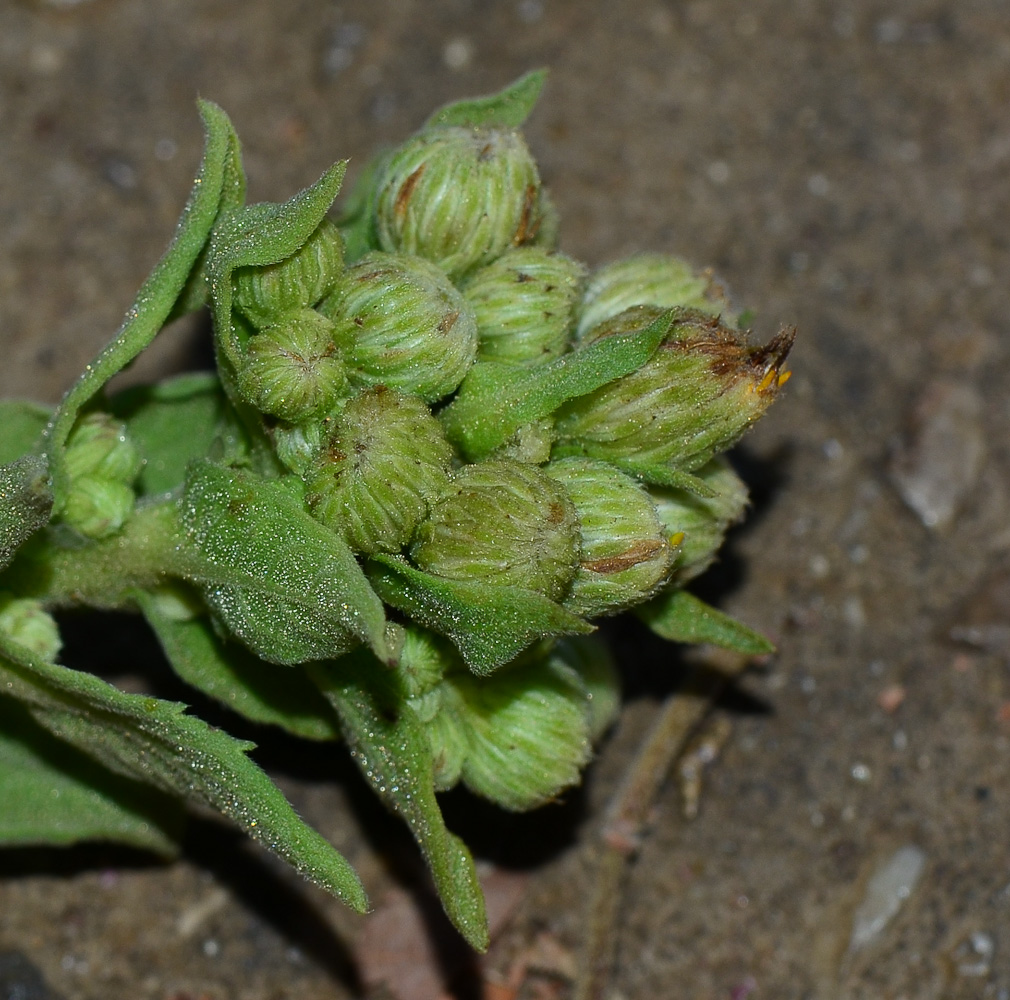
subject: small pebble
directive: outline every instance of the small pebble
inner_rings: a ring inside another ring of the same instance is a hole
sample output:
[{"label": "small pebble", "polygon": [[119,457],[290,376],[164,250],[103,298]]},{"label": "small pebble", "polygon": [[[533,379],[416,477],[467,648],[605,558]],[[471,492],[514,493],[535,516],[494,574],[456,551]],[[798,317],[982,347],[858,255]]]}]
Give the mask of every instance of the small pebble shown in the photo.
[{"label": "small pebble", "polygon": [[888,714],[893,714],[903,703],[907,695],[907,690],[903,685],[897,684],[893,684],[883,689],[877,696],[877,704],[882,710]]},{"label": "small pebble", "polygon": [[969,934],[955,949],[954,954],[959,976],[967,978],[978,978],[989,975],[995,947],[993,939],[988,933],[981,931],[976,931]]},{"label": "small pebble", "polygon": [[925,866],[926,856],[921,849],[913,845],[905,845],[897,850],[876,869],[867,884],[863,898],[855,911],[849,947],[850,952],[860,949],[877,939],[915,889]]},{"label": "small pebble", "polygon": [[450,40],[445,44],[442,54],[443,62],[448,69],[455,71],[460,71],[468,67],[473,59],[473,46],[469,39],[462,37],[457,37]]},{"label": "small pebble", "polygon": [[871,770],[865,763],[855,763],[852,767],[850,772],[852,779],[860,783],[866,783],[870,781],[872,776]]},{"label": "small pebble", "polygon": [[936,381],[929,386],[915,407],[909,432],[892,457],[889,474],[903,500],[928,529],[942,529],[952,522],[960,506],[975,487],[984,463],[984,434],[981,419],[982,402],[976,390],[967,383]]}]

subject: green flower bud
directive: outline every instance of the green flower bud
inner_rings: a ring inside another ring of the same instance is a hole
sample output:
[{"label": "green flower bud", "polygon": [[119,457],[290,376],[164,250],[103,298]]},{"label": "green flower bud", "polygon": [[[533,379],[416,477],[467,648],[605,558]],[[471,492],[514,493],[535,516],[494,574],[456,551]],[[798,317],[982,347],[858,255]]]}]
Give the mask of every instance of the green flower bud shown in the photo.
[{"label": "green flower bud", "polygon": [[367,254],[345,272],[333,293],[320,308],[336,322],[335,338],[349,370],[350,377],[362,385],[384,385],[420,396],[431,403],[454,391],[476,358],[478,328],[469,304],[436,266],[419,258],[375,251]]},{"label": "green flower bud", "polygon": [[465,466],[456,472],[445,495],[432,505],[430,516],[420,526],[410,550],[411,557],[420,569],[451,579],[476,580],[534,590],[558,601],[565,593],[575,573],[578,549],[578,522],[575,510],[562,487],[538,468],[511,460],[498,460]]},{"label": "green flower bud", "polygon": [[[416,699],[410,703],[424,723],[432,755],[434,784],[436,791],[445,791],[454,787],[460,780],[464,763],[470,751],[469,727],[464,724],[466,709],[461,695],[451,683],[444,682],[424,696],[426,704],[419,707]],[[436,710],[431,711],[432,704]]]},{"label": "green flower bud", "polygon": [[550,252],[537,246],[510,248],[498,259],[473,273],[462,286],[463,294],[473,308],[477,323],[479,340],[478,358],[532,365],[552,360],[564,353],[568,346],[572,323],[572,312],[586,273],[584,265],[562,254]]},{"label": "green flower bud", "polygon": [[573,671],[578,677],[585,692],[590,735],[594,742],[600,739],[617,718],[621,703],[620,677],[608,646],[596,636],[570,636],[557,642],[550,654],[552,664]]},{"label": "green flower bud", "polygon": [[234,305],[258,328],[269,326],[284,314],[316,305],[331,291],[343,268],[343,243],[338,227],[328,219],[324,219],[306,243],[293,255],[273,265],[239,268],[234,275]]},{"label": "green flower bud", "polygon": [[459,695],[443,679],[449,672],[466,670],[457,651],[447,640],[429,631],[408,625],[396,668],[402,680],[409,706],[423,724],[431,746],[435,788],[440,791],[452,788],[459,780],[463,761],[469,748],[466,733],[459,725]]},{"label": "green flower bud", "polygon": [[455,691],[459,701],[445,700],[441,714],[442,724],[455,730],[447,744],[466,746],[460,777],[471,790],[506,808],[517,811],[532,809],[556,797],[563,790],[578,783],[581,770],[592,754],[587,692],[576,672],[559,657],[512,663],[483,679],[465,672],[453,673],[445,683]]},{"label": "green flower bud", "polygon": [[[557,413],[557,455],[580,454],[598,458],[629,469],[662,466],[689,472],[705,464],[716,454],[729,448],[766,410],[790,374],[782,369],[793,341],[794,331],[783,331],[762,348],[748,347],[743,334],[722,326],[716,318],[691,313],[677,323],[649,361],[637,371],[606,384],[595,391],[566,403]],[[662,312],[658,307],[632,307],[588,333],[587,340],[645,326]]]},{"label": "green flower bud", "polygon": [[651,487],[649,491],[664,529],[669,535],[684,534],[672,579],[681,587],[705,570],[713,561],[728,528],[741,519],[748,502],[747,487],[723,457],[719,456],[694,473],[717,494],[710,498],[699,497],[682,490],[657,487]]},{"label": "green flower bud", "polygon": [[534,465],[541,465],[549,459],[555,437],[553,419],[545,418],[522,426],[503,444],[491,453],[490,458],[506,458]]},{"label": "green flower bud", "polygon": [[560,242],[560,216],[556,205],[547,188],[541,187],[539,192],[538,203],[539,218],[537,228],[530,243],[549,251],[557,250]]},{"label": "green flower bud", "polygon": [[78,421],[68,439],[65,457],[65,468],[71,482],[85,476],[114,481],[123,484],[131,484],[142,467],[142,459],[138,451],[127,435],[125,425],[107,413],[97,411],[88,414]]},{"label": "green flower bud", "polygon": [[580,339],[595,326],[633,306],[652,305],[666,309],[680,305],[710,315],[722,316],[727,322],[735,323],[725,291],[709,271],[697,272],[684,260],[663,254],[643,253],[605,266],[590,277],[578,310],[576,338]]},{"label": "green flower bud", "polygon": [[409,624],[404,630],[404,639],[397,664],[397,669],[403,679],[405,691],[410,699],[422,698],[439,685],[448,667],[459,665],[459,655],[447,640],[427,630]]},{"label": "green flower bud", "polygon": [[58,625],[40,602],[34,599],[18,598],[9,593],[0,593],[0,630],[45,661],[54,662],[61,649],[61,639]]},{"label": "green flower bud", "polygon": [[334,416],[331,414],[321,420],[311,420],[297,424],[280,423],[269,429],[277,456],[286,468],[300,476],[306,475],[311,464],[333,432]]},{"label": "green flower bud", "polygon": [[615,612],[645,600],[666,581],[673,565],[674,553],[648,493],[641,484],[604,462],[569,457],[548,463],[543,470],[564,487],[577,512],[581,531],[580,563],[564,605],[579,615],[590,618]]},{"label": "green flower bud", "polygon": [[357,551],[371,553],[378,551],[395,552],[409,541],[416,527],[428,513],[429,499],[441,493],[446,485],[453,453],[439,424],[420,399],[380,387],[366,391],[348,402],[337,420],[335,431],[306,473],[307,499],[314,517],[343,534],[349,545]]},{"label": "green flower bud", "polygon": [[94,476],[82,476],[72,481],[61,516],[62,520],[88,539],[97,540],[111,536],[120,529],[133,510],[135,498],[134,490],[124,483]]},{"label": "green flower bud", "polygon": [[305,308],[287,314],[248,340],[237,377],[240,393],[261,412],[295,423],[324,414],[335,406],[346,384],[345,371],[333,339],[334,324],[313,309]]},{"label": "green flower bud", "polygon": [[376,205],[376,231],[382,249],[414,254],[435,262],[453,279],[493,260],[509,247],[521,245],[534,239],[540,222],[539,193],[540,183],[536,165],[520,133],[510,130],[442,126],[426,129],[404,143],[388,160],[379,183]]}]

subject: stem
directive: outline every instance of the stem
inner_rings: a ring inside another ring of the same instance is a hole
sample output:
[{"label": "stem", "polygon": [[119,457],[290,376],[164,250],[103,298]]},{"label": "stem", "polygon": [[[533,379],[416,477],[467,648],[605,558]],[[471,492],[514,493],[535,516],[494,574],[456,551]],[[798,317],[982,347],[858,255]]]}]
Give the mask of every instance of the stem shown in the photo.
[{"label": "stem", "polygon": [[183,576],[185,563],[177,502],[162,502],[139,507],[118,534],[102,541],[71,545],[61,544],[59,531],[51,529],[41,532],[22,548],[14,562],[0,577],[0,588],[43,601],[50,608],[83,605],[108,610],[131,608],[130,592],[137,588],[148,589],[164,581],[168,576]]},{"label": "stem", "polygon": [[646,821],[656,796],[675,759],[683,750],[693,731],[709,712],[715,700],[730,681],[744,670],[751,660],[747,657],[726,655],[715,671],[711,662],[693,667],[682,689],[670,695],[661,707],[651,728],[626,772],[622,783],[611,800],[600,835],[599,854],[573,1000],[602,1000],[611,977],[616,945],[617,918],[621,899],[621,886],[628,860],[637,850]]}]

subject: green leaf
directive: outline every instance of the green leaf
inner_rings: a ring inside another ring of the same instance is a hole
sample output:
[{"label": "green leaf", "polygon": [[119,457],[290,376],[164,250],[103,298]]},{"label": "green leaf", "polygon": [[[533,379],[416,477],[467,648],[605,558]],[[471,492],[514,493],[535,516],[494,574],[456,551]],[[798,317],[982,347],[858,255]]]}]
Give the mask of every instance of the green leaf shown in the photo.
[{"label": "green leaf", "polygon": [[0,803],[0,844],[6,846],[40,844],[65,845],[85,840],[111,840],[168,856],[176,854],[185,816],[178,800],[143,783],[111,772],[37,724],[27,710],[8,697],[0,696]]},{"label": "green leaf", "polygon": [[[697,475],[666,465],[657,465],[653,463],[644,463],[624,458],[611,460],[611,464],[628,474],[648,483],[682,490],[702,499],[712,499],[719,495],[716,490]],[[569,449],[562,446],[557,449],[558,458],[567,454],[583,454],[577,448]]]},{"label": "green leaf", "polygon": [[673,590],[635,608],[635,613],[654,633],[670,641],[696,644],[707,643],[748,655],[759,655],[774,652],[774,645],[759,633],[683,590]]},{"label": "green leaf", "polygon": [[186,576],[201,585],[217,611],[225,617],[229,628],[261,657],[275,662],[291,664],[340,655],[361,639],[384,661],[390,661],[384,609],[344,539],[311,517],[304,508],[297,480],[270,480],[203,461],[191,465],[182,503],[182,522],[192,549],[198,554]]},{"label": "green leaf", "polygon": [[[246,187],[246,177],[242,163],[240,142],[236,133],[231,129],[223,159],[223,174],[218,215],[239,208],[245,203]],[[193,266],[166,320],[171,322],[201,308],[207,304],[209,292],[206,264],[208,248],[206,244]]]},{"label": "green leaf", "polygon": [[316,183],[300,192],[284,203],[262,203],[236,208],[222,214],[211,235],[206,267],[212,294],[215,335],[231,365],[237,369],[240,359],[238,338],[232,322],[232,272],[239,267],[271,265],[285,259],[301,248],[321,223],[339,191],[346,167],[346,160],[333,165]]},{"label": "green leaf", "polygon": [[408,615],[416,622],[449,637],[458,648],[468,667],[477,674],[488,674],[513,659],[524,649],[539,639],[566,634],[585,634],[595,630],[592,625],[541,594],[517,587],[446,579],[414,568],[401,557],[377,555],[368,564],[369,579],[379,596],[387,603]]},{"label": "green leaf", "polygon": [[461,385],[456,398],[438,414],[448,437],[470,461],[479,461],[505,442],[523,425],[548,416],[567,400],[589,393],[612,380],[637,370],[651,357],[675,323],[679,311],[674,309],[665,313],[642,330],[605,337],[533,369],[521,368],[498,362],[479,362],[473,366]]},{"label": "green leaf", "polygon": [[39,725],[117,774],[153,785],[164,792],[218,810],[310,879],[363,913],[368,904],[363,889],[350,864],[317,833],[301,821],[270,779],[246,755],[252,746],[183,713],[186,706],[142,695],[125,694],[91,674],[44,662],[6,636],[0,634],[0,688],[21,703]]},{"label": "green leaf", "polygon": [[377,186],[388,158],[388,152],[375,155],[366,165],[356,180],[349,194],[341,206],[337,222],[344,240],[344,259],[346,265],[351,265],[367,252],[380,247],[376,231],[375,206]]},{"label": "green leaf", "polygon": [[298,670],[281,669],[256,657],[242,646],[221,640],[205,618],[178,620],[163,612],[156,597],[149,594],[136,594],[135,599],[158,638],[164,652],[176,673],[187,683],[254,722],[277,725],[300,737],[323,741],[340,739],[340,729],[329,704],[320,695],[316,687]]},{"label": "green leaf", "polygon": [[207,455],[216,438],[227,401],[216,376],[210,373],[195,373],[180,376],[154,385],[140,386],[126,390],[110,400],[110,411],[127,424],[128,435],[145,460],[137,484],[139,495],[155,495],[170,491],[183,483],[187,466],[193,460]]},{"label": "green leaf", "polygon": [[337,711],[354,760],[378,796],[407,823],[427,861],[447,915],[470,945],[480,951],[486,950],[489,940],[484,900],[471,855],[461,840],[447,830],[434,791],[434,773],[430,744],[422,724],[395,684],[395,675],[367,656],[351,656],[337,663],[311,666],[310,673]]},{"label": "green leaf", "polygon": [[87,368],[63,399],[46,428],[44,444],[50,463],[56,510],[61,509],[69,486],[63,459],[64,445],[82,408],[110,378],[126,366],[152,342],[168,317],[205,245],[222,202],[228,203],[228,195],[223,195],[226,179],[234,188],[234,178],[230,176],[237,139],[227,115],[213,103],[201,101],[199,106],[205,129],[206,139],[203,161],[171,244],[140,289],[116,336]]},{"label": "green leaf", "polygon": [[2,400],[0,404],[0,464],[10,463],[31,451],[38,441],[48,422],[50,415],[49,408],[31,402],[14,400]]},{"label": "green leaf", "polygon": [[9,565],[20,546],[49,522],[53,503],[46,461],[37,455],[26,455],[0,468],[0,571]]},{"label": "green leaf", "polygon": [[435,112],[425,123],[426,128],[437,126],[452,126],[511,129],[520,127],[531,112],[539,96],[547,77],[546,69],[539,69],[526,74],[498,93],[480,98],[462,100],[450,103]]}]

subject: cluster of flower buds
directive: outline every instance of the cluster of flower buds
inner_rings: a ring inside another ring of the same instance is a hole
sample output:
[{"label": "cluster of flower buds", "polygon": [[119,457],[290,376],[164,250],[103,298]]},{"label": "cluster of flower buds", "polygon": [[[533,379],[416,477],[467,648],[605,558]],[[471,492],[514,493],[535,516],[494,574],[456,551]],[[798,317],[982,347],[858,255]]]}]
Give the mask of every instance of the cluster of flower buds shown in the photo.
[{"label": "cluster of flower buds", "polygon": [[133,486],[142,465],[140,453],[127,436],[126,426],[105,412],[94,411],[79,419],[69,438],[65,458],[70,487],[60,519],[85,537],[94,540],[106,538],[118,532],[134,508],[135,497]]},{"label": "cluster of flower buds", "polygon": [[[532,594],[583,620],[611,615],[683,585],[711,564],[726,531],[746,507],[746,488],[721,455],[766,410],[789,374],[782,368],[793,337],[783,332],[764,346],[752,347],[720,284],[678,258],[642,254],[595,271],[557,250],[556,215],[515,121],[440,114],[364,176],[342,221],[324,221],[298,252],[274,265],[237,269],[233,288],[240,355],[234,378],[238,394],[257,411],[283,465],[302,481],[310,514],[343,538],[363,565],[386,559],[427,581],[480,586],[470,593]],[[583,640],[539,642],[489,677],[474,676],[428,617],[406,614],[407,638],[398,664],[437,753],[439,787],[462,781],[510,808],[526,808],[572,783],[614,703],[612,672],[603,656]]]}]

